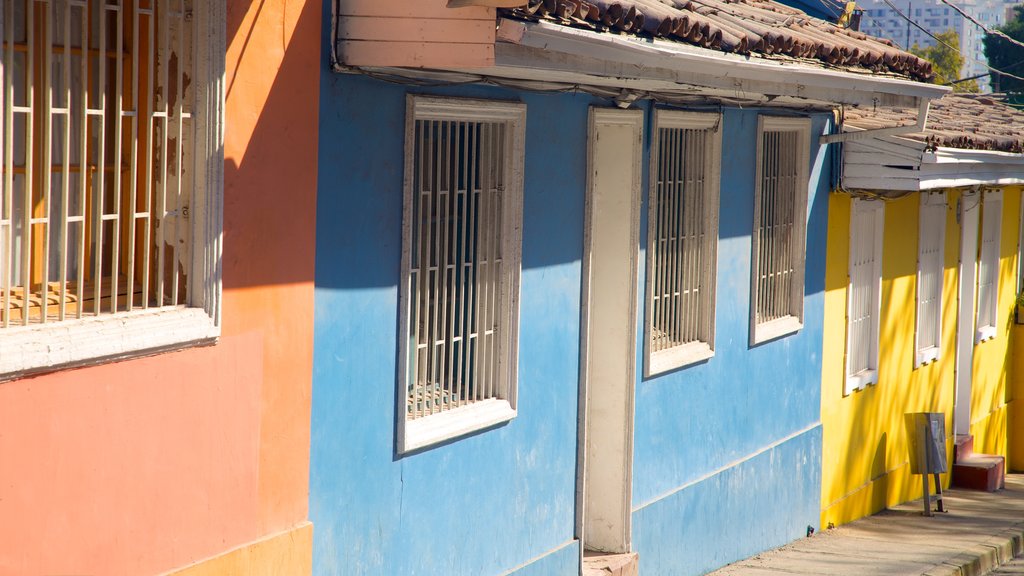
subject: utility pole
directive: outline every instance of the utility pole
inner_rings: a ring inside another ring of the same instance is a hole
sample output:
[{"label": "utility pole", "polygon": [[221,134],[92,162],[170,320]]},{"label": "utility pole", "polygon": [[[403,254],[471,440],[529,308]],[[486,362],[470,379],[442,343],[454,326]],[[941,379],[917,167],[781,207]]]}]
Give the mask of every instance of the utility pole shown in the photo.
[{"label": "utility pole", "polygon": [[906,40],[905,49],[909,51],[912,45],[911,42],[911,19],[913,18],[912,5],[912,0],[908,0],[907,19],[906,36]]}]

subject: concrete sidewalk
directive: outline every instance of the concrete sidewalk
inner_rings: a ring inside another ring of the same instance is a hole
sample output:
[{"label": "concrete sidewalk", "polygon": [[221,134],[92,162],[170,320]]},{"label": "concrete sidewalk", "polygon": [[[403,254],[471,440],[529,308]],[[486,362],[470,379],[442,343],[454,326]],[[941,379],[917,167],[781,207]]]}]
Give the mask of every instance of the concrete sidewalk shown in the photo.
[{"label": "concrete sidewalk", "polygon": [[1006,479],[1006,489],[993,493],[951,489],[943,494],[947,513],[935,513],[935,517],[923,517],[923,501],[917,500],[831,530],[824,530],[812,536],[733,564],[711,573],[715,576],[858,575],[900,576],[978,576],[1003,567],[1007,574],[1024,574],[1012,560],[1024,551],[1024,474],[1010,475]]}]

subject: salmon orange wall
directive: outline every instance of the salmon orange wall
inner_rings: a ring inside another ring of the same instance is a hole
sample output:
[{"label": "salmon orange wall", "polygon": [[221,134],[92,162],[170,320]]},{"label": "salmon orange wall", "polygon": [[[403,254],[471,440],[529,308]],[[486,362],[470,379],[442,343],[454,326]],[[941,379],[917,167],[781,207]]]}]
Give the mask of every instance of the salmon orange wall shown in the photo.
[{"label": "salmon orange wall", "polygon": [[[910,474],[904,414],[909,412],[934,411],[946,413],[947,457],[952,458],[952,417],[955,393],[955,346],[960,229],[955,212],[961,193],[948,190],[941,350],[938,361],[914,368],[917,257],[920,193],[885,202],[878,383],[844,397],[843,392],[846,340],[846,314],[851,196],[836,193],[830,201],[822,398],[823,446],[822,525],[841,524],[922,495],[921,477]],[[1005,454],[1009,324],[1015,289],[1016,253],[1020,194],[1018,189],[1005,191],[1000,262],[999,313],[1001,329],[996,338],[975,347],[972,423],[976,449]]]},{"label": "salmon orange wall", "polygon": [[[260,563],[259,554],[294,559],[287,573],[308,573],[311,550],[307,513],[317,129],[321,4],[313,0],[229,0],[227,28],[223,335],[218,345],[0,383],[0,574],[158,574],[218,556],[217,562]],[[257,546],[245,554],[223,554],[283,531],[295,531],[287,546]]]}]

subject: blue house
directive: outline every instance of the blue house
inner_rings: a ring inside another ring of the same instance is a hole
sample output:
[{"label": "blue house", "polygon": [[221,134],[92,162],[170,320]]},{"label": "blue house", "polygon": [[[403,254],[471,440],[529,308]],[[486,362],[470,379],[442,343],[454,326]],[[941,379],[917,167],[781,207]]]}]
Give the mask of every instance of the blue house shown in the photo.
[{"label": "blue house", "polygon": [[697,574],[806,535],[820,517],[821,431],[819,416],[827,201],[838,157],[819,137],[834,133],[836,106],[915,106],[943,90],[918,82],[931,70],[925,62],[768,0],[721,3],[716,14],[684,3],[544,1],[497,9],[494,1],[339,2],[324,7],[332,58],[322,68],[310,505],[316,575],[464,574],[576,575],[584,569],[583,551],[620,555],[644,576]]}]

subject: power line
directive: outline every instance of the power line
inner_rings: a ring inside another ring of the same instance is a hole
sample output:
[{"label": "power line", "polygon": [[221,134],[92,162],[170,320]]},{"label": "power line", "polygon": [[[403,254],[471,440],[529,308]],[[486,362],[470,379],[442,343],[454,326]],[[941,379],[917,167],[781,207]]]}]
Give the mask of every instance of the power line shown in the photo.
[{"label": "power line", "polygon": [[944,83],[945,86],[950,86],[966,82],[983,78],[989,75],[988,73],[983,73],[985,74],[981,74],[963,78]]},{"label": "power line", "polygon": [[1024,43],[1017,40],[998,30],[990,29],[980,22],[975,19],[959,7],[948,0],[941,0],[943,3],[948,5],[963,16],[967,20],[974,24],[986,32],[987,34],[1003,38],[1009,42],[1020,47],[1024,47]]},{"label": "power line", "polygon": [[836,11],[835,7],[831,6],[826,0],[819,0],[819,3],[823,5],[832,15],[838,19],[841,15]]},{"label": "power line", "polygon": [[[962,78],[947,83],[944,85],[952,85],[971,80],[979,79],[989,75],[989,73],[984,73],[978,75]],[[1002,70],[1009,70],[1024,65],[1024,60],[1013,63],[1013,64],[1003,67]]]},{"label": "power line", "polygon": [[883,0],[894,12],[933,39],[947,48],[974,62],[982,65],[989,71],[1000,75],[1019,80],[1024,81],[1024,77],[1018,76],[993,68],[983,61],[962,53],[958,47],[954,47],[937,37],[928,30],[924,28],[904,13],[889,0]]}]

